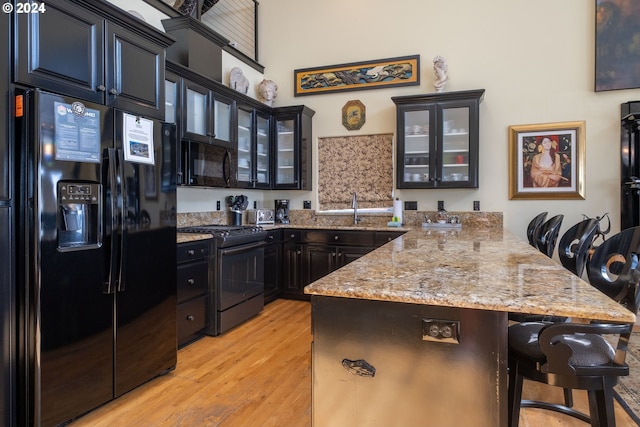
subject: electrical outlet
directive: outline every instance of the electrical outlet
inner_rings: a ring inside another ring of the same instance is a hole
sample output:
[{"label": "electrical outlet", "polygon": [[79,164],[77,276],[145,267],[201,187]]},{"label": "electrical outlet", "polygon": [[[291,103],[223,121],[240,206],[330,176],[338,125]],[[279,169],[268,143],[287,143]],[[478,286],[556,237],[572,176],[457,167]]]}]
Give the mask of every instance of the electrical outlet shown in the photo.
[{"label": "electrical outlet", "polygon": [[417,201],[405,201],[404,204],[404,210],[417,210]]},{"label": "electrical outlet", "polygon": [[473,210],[475,211],[479,211],[480,209],[480,201],[474,201],[473,204]]},{"label": "electrical outlet", "polygon": [[253,204],[253,208],[254,210],[257,209],[257,201],[254,201]]},{"label": "electrical outlet", "polygon": [[427,341],[442,342],[459,344],[460,332],[460,322],[456,321],[436,319],[430,319],[422,318],[422,340]]},{"label": "electrical outlet", "polygon": [[310,200],[307,200],[303,201],[303,209],[311,209],[311,202]]},{"label": "electrical outlet", "polygon": [[438,210],[442,210],[446,209],[444,207],[444,201],[438,201],[437,204],[437,208]]},{"label": "electrical outlet", "polygon": [[216,201],[216,210],[219,211],[221,210],[221,203],[218,199],[218,201]]}]

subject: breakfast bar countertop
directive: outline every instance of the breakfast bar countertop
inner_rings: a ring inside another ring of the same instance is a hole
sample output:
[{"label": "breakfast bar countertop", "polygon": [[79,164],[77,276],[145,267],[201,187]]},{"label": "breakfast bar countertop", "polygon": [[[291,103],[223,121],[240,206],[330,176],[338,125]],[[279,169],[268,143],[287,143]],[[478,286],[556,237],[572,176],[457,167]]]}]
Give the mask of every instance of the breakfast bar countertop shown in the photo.
[{"label": "breakfast bar countertop", "polygon": [[635,322],[635,315],[563,267],[557,260],[546,257],[521,238],[501,229],[464,228],[457,230],[437,230],[411,227],[407,233],[305,287],[305,294],[338,297],[485,310],[549,315],[620,322]]}]

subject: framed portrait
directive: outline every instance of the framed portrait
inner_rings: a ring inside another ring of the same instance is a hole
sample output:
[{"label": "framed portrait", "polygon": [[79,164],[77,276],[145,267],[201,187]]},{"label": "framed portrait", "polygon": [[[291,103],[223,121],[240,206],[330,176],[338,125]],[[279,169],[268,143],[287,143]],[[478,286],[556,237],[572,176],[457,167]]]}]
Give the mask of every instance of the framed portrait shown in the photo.
[{"label": "framed portrait", "polygon": [[294,70],[294,95],[298,96],[327,93],[341,91],[348,91],[391,87],[409,85],[419,85],[419,55],[408,56],[350,63],[319,67],[300,69]]},{"label": "framed portrait", "polygon": [[555,123],[509,126],[509,199],[584,199],[585,191],[584,185],[585,147],[585,121]]}]

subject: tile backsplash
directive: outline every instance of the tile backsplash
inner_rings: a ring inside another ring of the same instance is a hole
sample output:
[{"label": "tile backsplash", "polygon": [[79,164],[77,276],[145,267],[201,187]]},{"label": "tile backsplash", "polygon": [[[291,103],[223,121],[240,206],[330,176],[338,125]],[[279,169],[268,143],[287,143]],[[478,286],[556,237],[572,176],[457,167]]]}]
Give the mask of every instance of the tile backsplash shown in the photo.
[{"label": "tile backsplash", "polygon": [[[313,210],[291,210],[289,214],[291,226],[349,226],[353,225],[353,214],[331,214],[317,213]],[[503,212],[485,212],[469,211],[461,212],[449,211],[448,215],[457,215],[463,227],[492,228],[503,228]],[[216,224],[227,225],[231,223],[229,211],[215,211],[211,212],[179,213],[177,217],[177,226],[180,227],[209,224]],[[437,211],[403,211],[404,225],[413,226],[419,226],[428,219],[435,221]],[[389,214],[366,214],[359,214],[361,227],[385,227],[392,218]],[[243,211],[243,225],[248,223],[247,211]]]}]

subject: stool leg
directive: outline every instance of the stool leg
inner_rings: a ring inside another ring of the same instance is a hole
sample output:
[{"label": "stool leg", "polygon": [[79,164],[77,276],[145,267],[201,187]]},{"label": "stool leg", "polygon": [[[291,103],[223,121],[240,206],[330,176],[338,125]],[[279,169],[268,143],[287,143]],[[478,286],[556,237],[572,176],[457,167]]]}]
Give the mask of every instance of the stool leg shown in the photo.
[{"label": "stool leg", "polygon": [[615,418],[613,398],[613,387],[606,387],[602,390],[589,390],[588,392],[589,408],[592,427],[615,427]]},{"label": "stool leg", "polygon": [[563,390],[564,392],[565,406],[569,407],[567,408],[572,408],[573,406],[572,390],[567,388],[564,388]]}]

